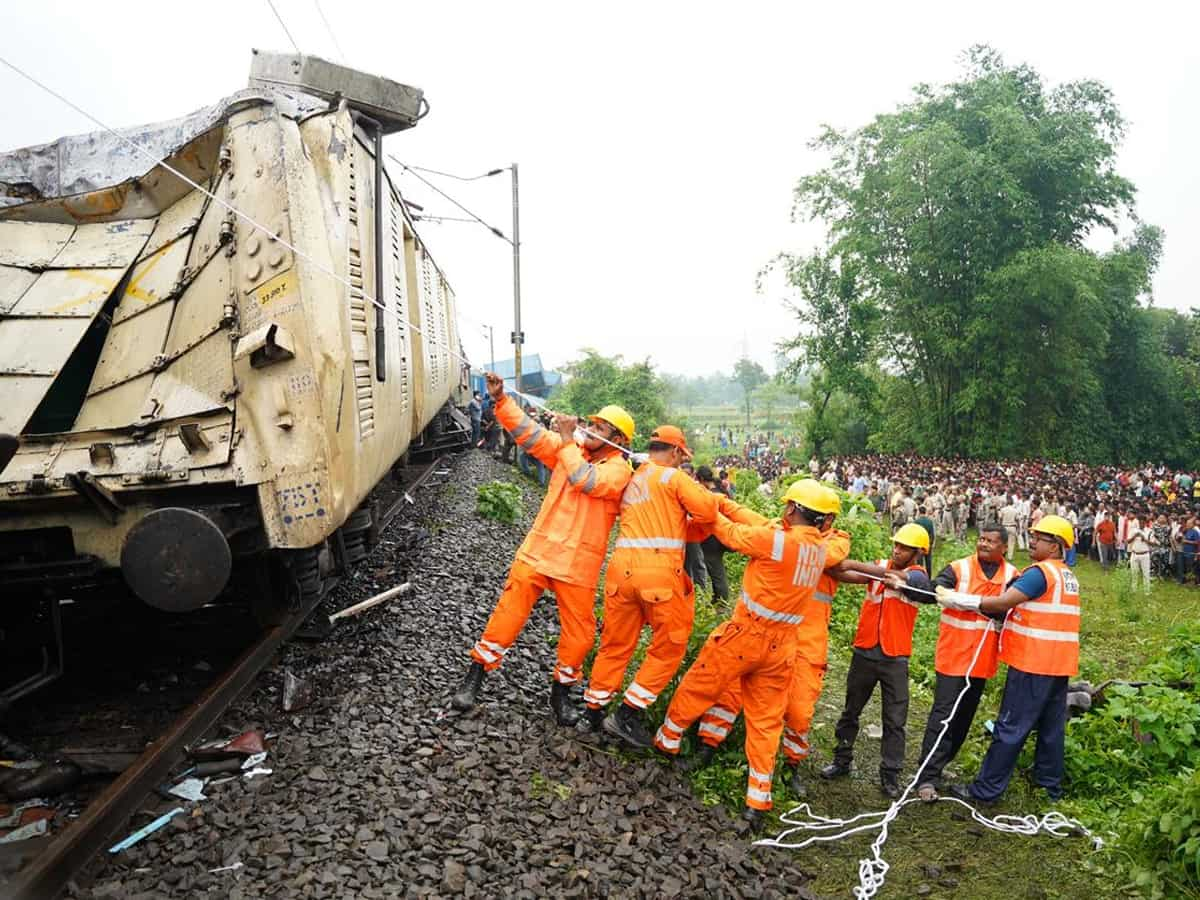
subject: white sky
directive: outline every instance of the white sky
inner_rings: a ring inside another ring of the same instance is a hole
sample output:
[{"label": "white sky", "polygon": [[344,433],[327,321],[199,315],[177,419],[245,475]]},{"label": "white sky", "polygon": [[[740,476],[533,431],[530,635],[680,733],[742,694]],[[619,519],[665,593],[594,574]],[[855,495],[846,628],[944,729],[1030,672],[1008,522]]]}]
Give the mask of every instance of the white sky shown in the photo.
[{"label": "white sky", "polygon": [[[972,43],[991,42],[1009,61],[1033,64],[1049,82],[1095,77],[1111,86],[1130,125],[1119,169],[1139,187],[1139,214],[1167,231],[1166,254],[1154,287],[1157,304],[1184,309],[1198,303],[1200,178],[1196,161],[1200,56],[1195,50],[1196,21],[1187,4],[861,4],[617,2],[591,6],[563,3],[413,3],[324,0],[321,5],[352,65],[422,87],[433,111],[415,130],[387,138],[389,152],[412,163],[464,174],[520,163],[523,319],[527,352],[539,352],[551,366],[569,360],[585,345],[633,359],[649,356],[662,370],[695,374],[731,369],[746,341],[751,356],[772,368],[774,342],[795,332],[779,287],[762,296],[754,290],[756,271],[782,249],[807,250],[821,241],[821,227],[789,224],[791,190],[797,178],[822,164],[805,146],[824,123],[853,128],[905,99],[913,83],[954,79],[960,53]],[[290,49],[265,0],[213,0],[203,3],[0,2],[0,52],[112,126],[125,126],[177,117],[245,86],[252,48]],[[478,364],[489,358],[481,324],[495,325],[497,358],[511,356],[512,303],[510,247],[477,225],[425,223],[421,232],[458,291],[466,350]],[[0,67],[0,150],[95,129],[82,117]],[[507,233],[512,223],[508,179],[497,177],[467,185],[439,181],[448,192]],[[274,0],[303,51],[338,58],[311,0]],[[410,178],[393,171],[406,194],[432,213],[459,214]]]}]

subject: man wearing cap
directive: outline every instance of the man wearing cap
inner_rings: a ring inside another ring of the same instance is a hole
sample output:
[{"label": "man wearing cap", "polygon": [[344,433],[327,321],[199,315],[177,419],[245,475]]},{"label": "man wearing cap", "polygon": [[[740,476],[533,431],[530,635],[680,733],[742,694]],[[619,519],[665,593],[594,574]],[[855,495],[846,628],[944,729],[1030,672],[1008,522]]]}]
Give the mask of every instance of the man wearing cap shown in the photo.
[{"label": "man wearing cap", "polygon": [[594,597],[610,533],[617,516],[621,497],[633,474],[622,450],[634,435],[634,420],[620,406],[606,406],[590,419],[589,431],[580,447],[573,438],[579,420],[569,416],[556,417],[557,434],[536,423],[504,391],[502,378],[487,372],[487,389],[495,401],[495,416],[522,449],[553,471],[546,495],[533,526],[516,554],[503,592],[481,636],[471,651],[472,664],[451,702],[456,710],[467,711],[477,703],[485,672],[497,669],[544,591],[552,591],[556,596],[560,631],[550,697],[551,709],[559,725],[574,725],[580,716],[568,692],[580,680],[582,664],[595,639]]},{"label": "man wearing cap", "polygon": [[[643,713],[674,677],[687,648],[694,618],[694,586],[683,567],[689,515],[698,524],[714,523],[720,498],[680,470],[682,464],[693,455],[680,428],[663,424],[650,436],[649,460],[636,470],[621,499],[619,532],[605,578],[603,624],[600,646],[585,695],[587,721],[593,729],[603,724],[604,730],[638,749],[649,748],[652,742]],[[651,627],[652,637],[643,662],[614,712],[605,718],[605,709],[620,687],[627,666],[636,649],[644,625]]]},{"label": "man wearing cap", "polygon": [[[899,777],[905,754],[905,731],[909,704],[908,659],[912,651],[912,636],[920,601],[904,594],[898,581],[890,578],[887,583],[876,582],[869,586],[861,608],[846,685],[845,705],[835,729],[836,746],[833,761],[819,772],[826,780],[850,774],[861,713],[874,691],[876,684],[880,686],[883,730],[879,775],[882,793],[893,799],[900,796]],[[907,582],[918,587],[930,588],[929,579],[921,564],[921,555],[929,551],[929,536],[921,526],[910,522],[897,530],[893,537],[893,552],[889,560],[879,560],[877,564],[898,575],[920,574]]]},{"label": "man wearing cap", "polygon": [[1000,596],[989,596],[937,588],[938,602],[947,609],[1005,617],[999,640],[999,659],[1008,664],[1005,686],[990,745],[979,772],[973,783],[952,785],[948,792],[965,801],[995,802],[1005,792],[1028,734],[1038,730],[1034,767],[1035,781],[1056,801],[1062,794],[1068,678],[1077,672],[1079,650],[1080,594],[1078,580],[1064,562],[1065,552],[1075,543],[1072,524],[1057,515],[1046,515],[1030,528],[1030,555],[1033,562]]}]

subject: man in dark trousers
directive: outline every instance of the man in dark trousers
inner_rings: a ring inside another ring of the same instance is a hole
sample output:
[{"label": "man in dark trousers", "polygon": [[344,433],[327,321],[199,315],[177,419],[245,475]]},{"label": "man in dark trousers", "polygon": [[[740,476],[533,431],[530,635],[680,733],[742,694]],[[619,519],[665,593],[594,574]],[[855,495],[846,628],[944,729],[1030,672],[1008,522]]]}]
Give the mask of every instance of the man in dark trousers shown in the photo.
[{"label": "man in dark trousers", "polygon": [[[935,695],[926,726],[919,761],[930,760],[920,774],[917,792],[922,801],[935,802],[944,768],[957,754],[968,733],[986,683],[997,671],[1000,621],[976,613],[945,609],[941,613],[935,656]],[[988,525],[980,532],[975,554],[949,563],[934,580],[934,585],[982,596],[999,596],[1017,576],[1018,570],[1005,560],[1005,553],[1009,536],[1004,525]],[[938,740],[960,694],[969,681],[970,686],[942,737]]]},{"label": "man in dark trousers", "polygon": [[912,651],[912,635],[920,603],[903,594],[901,585],[928,589],[930,581],[921,564],[921,555],[929,549],[928,534],[918,525],[911,522],[897,530],[893,537],[893,551],[890,559],[876,562],[898,578],[869,585],[861,608],[850,666],[847,674],[845,706],[835,728],[836,746],[833,761],[820,771],[821,778],[831,779],[849,775],[862,711],[878,684],[881,692],[883,735],[880,768],[880,786],[884,794],[893,799],[900,796],[899,776],[905,757],[905,729],[909,704],[908,659]]},{"label": "man in dark trousers", "polygon": [[[724,554],[727,550],[714,535],[710,535],[701,544],[701,550],[705,567],[712,585],[713,599],[718,600],[728,600],[729,596],[728,580],[724,562]],[[707,466],[700,466],[697,470],[697,480],[714,493],[729,496],[719,481],[714,478],[711,468]]]}]

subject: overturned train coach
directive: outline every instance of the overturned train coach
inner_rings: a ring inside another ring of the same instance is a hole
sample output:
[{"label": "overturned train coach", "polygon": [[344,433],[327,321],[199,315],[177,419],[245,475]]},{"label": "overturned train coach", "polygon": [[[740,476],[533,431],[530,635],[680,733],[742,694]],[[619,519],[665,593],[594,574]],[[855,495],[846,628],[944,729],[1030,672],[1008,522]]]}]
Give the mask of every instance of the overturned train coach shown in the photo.
[{"label": "overturned train coach", "polygon": [[[452,294],[382,166],[382,136],[414,126],[427,108],[421,91],[309,57],[255,52],[249,88],[183,119],[120,133],[153,156],[148,158],[108,131],[0,155],[0,431],[20,435],[20,449],[0,474],[0,607],[24,597],[47,603],[122,578],[142,602],[171,611],[189,611],[227,595],[232,574],[247,568],[270,580],[249,593],[297,604],[361,552],[373,527],[371,493],[409,453],[462,434],[461,393],[466,387]],[[199,190],[152,160],[157,158],[205,189]]]}]

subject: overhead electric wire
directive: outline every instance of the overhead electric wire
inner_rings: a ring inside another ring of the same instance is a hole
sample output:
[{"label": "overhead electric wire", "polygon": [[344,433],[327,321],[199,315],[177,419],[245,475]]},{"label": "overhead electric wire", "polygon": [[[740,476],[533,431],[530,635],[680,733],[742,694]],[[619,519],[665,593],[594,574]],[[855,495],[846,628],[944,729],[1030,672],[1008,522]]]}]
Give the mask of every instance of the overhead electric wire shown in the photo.
[{"label": "overhead electric wire", "polygon": [[[284,247],[318,271],[350,290],[362,290],[291,243],[177,169],[113,128],[5,57],[0,55],[0,63],[97,126],[152,163],[152,168],[162,168],[268,238]],[[363,290],[363,298],[383,314],[391,316],[399,323],[407,327],[431,343],[442,345],[448,355],[473,369],[470,360],[458,353],[445,341],[440,341]],[[565,415],[550,409],[541,399],[513,390],[514,394],[553,415]],[[578,425],[580,431],[629,455],[631,450]]]},{"label": "overhead electric wire", "polygon": [[325,29],[332,41],[340,59],[345,62],[346,56],[327,18],[324,13],[319,0],[314,0],[314,4]]},{"label": "overhead electric wire", "polygon": [[421,175],[415,168],[403,162],[390,153],[387,157],[419,180],[432,190],[469,216],[476,222],[489,229],[492,233],[506,241],[511,245],[513,241],[499,229],[485,221],[469,209]]},{"label": "overhead electric wire", "polygon": [[298,55],[303,55],[298,44],[295,40],[275,5],[273,0],[266,0],[267,3],[280,25],[282,29]]}]

